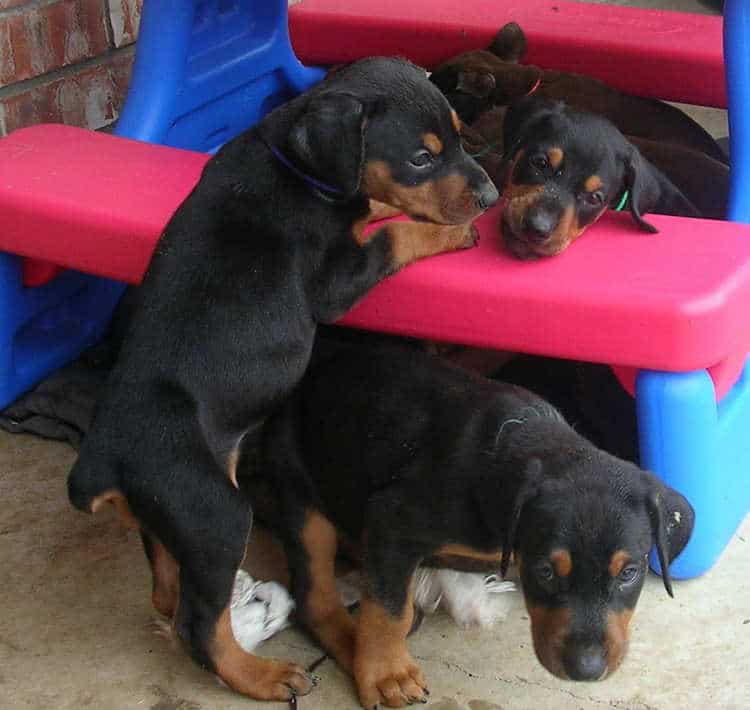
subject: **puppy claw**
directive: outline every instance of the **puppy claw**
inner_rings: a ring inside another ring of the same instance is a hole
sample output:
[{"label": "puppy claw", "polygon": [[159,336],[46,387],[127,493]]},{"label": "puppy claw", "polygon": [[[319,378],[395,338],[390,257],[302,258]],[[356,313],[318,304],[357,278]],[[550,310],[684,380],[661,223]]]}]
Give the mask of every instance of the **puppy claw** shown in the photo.
[{"label": "puppy claw", "polygon": [[473,248],[478,245],[480,240],[480,236],[479,232],[475,226],[472,224],[468,227],[465,240],[461,248],[468,249]]}]

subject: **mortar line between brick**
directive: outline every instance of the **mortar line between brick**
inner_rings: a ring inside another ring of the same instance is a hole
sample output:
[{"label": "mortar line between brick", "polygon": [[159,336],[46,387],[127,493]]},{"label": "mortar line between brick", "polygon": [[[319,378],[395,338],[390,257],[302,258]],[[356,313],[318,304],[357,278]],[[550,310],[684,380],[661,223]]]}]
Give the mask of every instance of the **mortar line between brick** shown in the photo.
[{"label": "mortar line between brick", "polygon": [[111,8],[110,0],[103,0],[103,5],[105,29],[109,46],[113,48],[115,47],[115,42],[114,31],[112,23]]},{"label": "mortar line between brick", "polygon": [[10,16],[27,14],[30,9],[37,9],[58,3],[61,0],[31,0],[20,5],[4,9],[0,9],[0,20]]},{"label": "mortar line between brick", "polygon": [[135,45],[131,44],[123,47],[110,49],[105,53],[84,61],[67,65],[38,76],[8,85],[0,88],[0,99],[11,98],[28,90],[66,76],[75,74],[79,70],[107,64],[112,58],[134,52]]}]

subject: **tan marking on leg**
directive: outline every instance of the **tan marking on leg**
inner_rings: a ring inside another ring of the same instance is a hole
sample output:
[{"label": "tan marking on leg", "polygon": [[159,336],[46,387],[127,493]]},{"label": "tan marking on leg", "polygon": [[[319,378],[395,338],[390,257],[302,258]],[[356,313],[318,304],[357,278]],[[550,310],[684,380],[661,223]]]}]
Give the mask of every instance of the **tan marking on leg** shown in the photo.
[{"label": "tan marking on leg", "polygon": [[369,199],[369,213],[367,217],[369,223],[396,216],[402,213],[399,209],[373,199]]},{"label": "tan marking on leg", "polygon": [[529,615],[534,649],[540,663],[551,673],[560,678],[566,679],[567,675],[564,669],[562,656],[564,641],[569,632],[571,617],[570,611],[567,607],[551,608],[530,605],[527,600],[526,604]]},{"label": "tan marking on leg", "polygon": [[442,555],[460,557],[492,563],[500,564],[502,550],[492,551],[483,551],[460,544],[449,543],[440,547],[433,554],[438,556]]},{"label": "tan marking on leg", "polygon": [[355,242],[361,246],[369,242],[376,232],[374,231],[365,234],[366,227],[372,222],[381,220],[401,214],[401,210],[373,199],[369,199],[369,212],[353,223],[351,230]]},{"label": "tan marking on leg", "polygon": [[605,638],[605,646],[607,653],[607,675],[609,675],[617,669],[625,657],[627,653],[629,642],[629,624],[633,614],[633,609],[626,609],[619,613],[609,612],[607,620],[607,630]]},{"label": "tan marking on leg", "polygon": [[383,161],[371,161],[366,164],[362,184],[365,192],[370,198],[398,209],[408,215],[422,218],[435,223],[455,225],[467,222],[478,216],[482,211],[478,206],[476,196],[469,186],[466,176],[458,172],[450,173],[438,180],[427,180],[417,185],[411,186],[398,183],[393,177],[389,165]]},{"label": "tan marking on leg", "polygon": [[590,175],[584,183],[584,190],[588,192],[595,192],[601,189],[603,185],[601,178],[597,175]]},{"label": "tan marking on leg", "polygon": [[564,153],[562,149],[558,147],[553,147],[547,150],[547,155],[549,164],[553,169],[557,170],[563,162],[564,157]]},{"label": "tan marking on leg", "polygon": [[430,132],[423,135],[422,139],[425,146],[434,156],[440,155],[442,152],[444,147],[442,142],[436,134]]},{"label": "tan marking on leg", "polygon": [[612,555],[608,566],[608,570],[611,577],[617,577],[631,560],[630,554],[624,550],[617,550]]},{"label": "tan marking on leg", "polygon": [[231,630],[230,610],[228,606],[219,617],[209,649],[210,656],[216,672],[227,685],[234,690],[255,699],[287,701],[295,694],[302,695],[307,694],[312,688],[312,682],[302,667],[295,664],[258,657],[243,650],[236,641]]},{"label": "tan marking on leg", "polygon": [[89,506],[92,513],[98,512],[104,504],[108,503],[112,505],[125,526],[132,529],[139,529],[140,525],[130,509],[123,492],[113,489],[104,492],[94,498]]},{"label": "tan marking on leg", "polygon": [[382,702],[389,707],[402,707],[425,698],[425,681],[422,672],[408,651],[406,639],[413,622],[413,580],[411,580],[406,602],[400,616],[393,616],[374,599],[366,597],[362,600],[357,629],[356,652],[354,663],[354,674],[362,707],[369,708]]},{"label": "tan marking on leg", "polygon": [[570,552],[566,549],[558,549],[551,552],[550,559],[554,569],[558,577],[566,577],[570,575],[573,566]]},{"label": "tan marking on leg", "polygon": [[[452,124],[457,134],[461,134],[462,123],[455,110],[451,110],[451,118]],[[493,79],[494,81],[494,76]]]},{"label": "tan marking on leg", "polygon": [[300,610],[304,623],[317,638],[325,650],[329,652],[347,673],[352,673],[355,637],[355,622],[342,604],[335,582],[335,560],[338,546],[336,530],[329,520],[317,511],[308,511],[301,535],[303,545],[308,555],[308,570],[311,582],[311,588],[305,603],[305,608]]},{"label": "tan marking on leg", "polygon": [[452,226],[438,225],[430,223],[402,222],[391,222],[383,227],[391,244],[391,267],[390,272],[394,273],[403,267],[420,259],[444,252],[467,248],[476,245],[477,235],[475,228],[470,224]]},{"label": "tan marking on leg", "polygon": [[171,619],[176,613],[179,597],[179,565],[163,544],[153,536],[149,536],[151,542],[152,598],[152,604],[159,613]]}]

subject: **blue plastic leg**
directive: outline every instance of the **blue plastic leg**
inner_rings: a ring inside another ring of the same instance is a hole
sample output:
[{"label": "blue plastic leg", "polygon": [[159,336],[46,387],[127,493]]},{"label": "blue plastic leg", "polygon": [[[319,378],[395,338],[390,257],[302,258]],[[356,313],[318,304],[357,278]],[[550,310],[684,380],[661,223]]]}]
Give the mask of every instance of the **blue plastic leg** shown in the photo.
[{"label": "blue plastic leg", "polygon": [[724,49],[729,115],[731,166],[730,185],[730,194],[728,216],[730,220],[750,223],[750,4],[745,0],[724,0]]},{"label": "blue plastic leg", "polygon": [[123,290],[122,284],[68,270],[43,287],[26,288],[22,285],[20,258],[0,253],[0,312],[4,315],[0,332],[0,409],[4,408],[51,371],[70,361],[100,339]]},{"label": "blue plastic leg", "polygon": [[[685,495],[695,509],[696,517],[694,532],[685,550],[669,567],[674,578],[692,578],[705,573],[717,560],[744,516],[750,509],[750,475],[747,468],[750,440],[746,433],[747,423],[750,419],[750,381],[747,364],[744,372],[730,393],[717,406],[713,383],[707,372],[673,373],[641,371],[636,379],[636,400],[638,417],[641,465],[657,474],[663,481]],[[652,554],[652,567],[659,572],[658,562]]]}]

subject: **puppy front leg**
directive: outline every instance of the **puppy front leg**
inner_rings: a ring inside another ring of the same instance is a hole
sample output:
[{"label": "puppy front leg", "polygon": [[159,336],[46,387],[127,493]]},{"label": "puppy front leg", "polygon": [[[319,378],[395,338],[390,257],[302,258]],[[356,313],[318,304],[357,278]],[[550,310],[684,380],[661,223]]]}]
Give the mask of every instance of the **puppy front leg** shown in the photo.
[{"label": "puppy front leg", "polygon": [[389,707],[399,708],[417,702],[425,702],[428,693],[423,673],[408,651],[406,639],[412,626],[414,613],[413,600],[413,578],[408,581],[409,587],[406,602],[398,614],[392,613],[373,597],[367,596],[362,600],[360,615],[358,620],[354,672],[361,704],[369,710],[383,703]]},{"label": "puppy front leg", "polygon": [[441,225],[432,223],[399,221],[387,223],[376,235],[384,234],[390,245],[390,254],[389,273],[394,273],[409,264],[426,257],[449,251],[474,247],[478,241],[478,233],[475,227],[470,223],[459,225]]},{"label": "puppy front leg", "polygon": [[406,641],[414,620],[414,573],[425,552],[409,544],[407,536],[393,536],[390,531],[402,529],[398,523],[388,523],[395,511],[391,507],[390,511],[368,515],[365,569],[367,585],[358,620],[354,668],[354,674],[362,707],[369,709],[381,703],[396,708],[420,701],[424,702],[428,693],[422,671],[409,653]]},{"label": "puppy front leg", "polygon": [[408,264],[425,257],[452,250],[469,248],[477,244],[478,234],[472,224],[452,225],[398,221],[390,222],[364,237],[363,230],[367,219],[366,215],[351,226],[351,239],[339,246],[329,260],[330,268],[322,272],[316,281],[320,286],[314,296],[314,317],[317,322],[330,323],[339,318],[382,279],[395,273]]},{"label": "puppy front leg", "polygon": [[369,223],[396,216],[402,213],[400,209],[376,200],[370,198],[369,203],[369,212],[367,216],[367,222]]},{"label": "puppy front leg", "polygon": [[337,532],[329,520],[316,510],[309,508],[304,512],[304,522],[299,535],[288,533],[287,550],[295,600],[298,604],[298,619],[317,639],[326,651],[332,655],[344,671],[351,674],[355,643],[355,622],[342,603],[335,582],[335,561],[338,543]]}]

